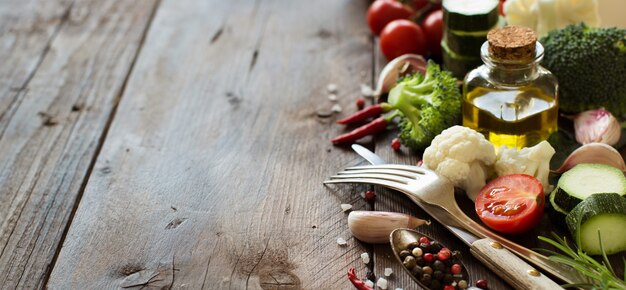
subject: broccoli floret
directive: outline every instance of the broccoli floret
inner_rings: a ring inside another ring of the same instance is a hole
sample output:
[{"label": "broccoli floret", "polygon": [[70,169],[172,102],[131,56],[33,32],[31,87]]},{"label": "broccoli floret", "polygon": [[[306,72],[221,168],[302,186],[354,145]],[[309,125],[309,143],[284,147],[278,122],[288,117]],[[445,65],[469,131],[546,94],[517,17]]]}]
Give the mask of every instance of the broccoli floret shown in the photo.
[{"label": "broccoli floret", "polygon": [[559,83],[559,106],[562,111],[574,113],[601,107],[605,108],[615,115],[620,116],[626,113],[626,55],[626,29],[610,28],[591,28],[582,23],[570,25],[562,29],[553,31],[539,41],[544,45],[544,58],[542,64],[556,76]]},{"label": "broccoli floret", "polygon": [[399,137],[402,144],[415,151],[426,148],[435,136],[444,130],[460,122],[461,110],[461,94],[455,79],[449,72],[441,70],[435,62],[429,61],[424,75],[417,73],[403,79],[389,92],[388,102],[393,108],[399,110]]}]

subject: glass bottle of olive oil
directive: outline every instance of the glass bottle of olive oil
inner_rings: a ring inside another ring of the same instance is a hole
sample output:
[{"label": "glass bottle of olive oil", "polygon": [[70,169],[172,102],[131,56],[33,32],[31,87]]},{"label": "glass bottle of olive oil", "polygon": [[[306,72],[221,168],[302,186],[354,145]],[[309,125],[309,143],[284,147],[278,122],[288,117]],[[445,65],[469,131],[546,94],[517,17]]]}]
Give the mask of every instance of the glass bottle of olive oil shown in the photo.
[{"label": "glass bottle of olive oil", "polygon": [[543,56],[543,49],[532,29],[515,26],[509,26],[490,31],[486,41],[481,48],[481,57],[484,64],[466,75],[463,87],[463,125],[482,133],[497,148],[503,145],[519,148],[532,146],[547,138],[557,130],[557,113],[558,109],[557,94],[558,85],[555,76],[539,64]]}]

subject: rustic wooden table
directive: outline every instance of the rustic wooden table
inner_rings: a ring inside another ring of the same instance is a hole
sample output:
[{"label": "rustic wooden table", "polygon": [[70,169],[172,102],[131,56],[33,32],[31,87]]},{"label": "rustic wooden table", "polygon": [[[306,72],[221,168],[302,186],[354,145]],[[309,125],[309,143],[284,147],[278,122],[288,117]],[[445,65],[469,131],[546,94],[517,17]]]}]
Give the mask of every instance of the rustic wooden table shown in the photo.
[{"label": "rustic wooden table", "polygon": [[[282,1],[129,0],[1,0],[0,5],[0,259],[0,286],[11,289],[140,289],[147,288],[204,289],[352,289],[345,272],[353,266],[361,278],[369,271],[379,278],[387,266],[394,270],[389,288],[419,289],[394,261],[388,245],[367,245],[351,237],[340,203],[350,203],[357,209],[397,211],[428,219],[420,209],[400,194],[378,188],[376,203],[368,204],[359,196],[368,186],[323,187],[322,181],[346,165],[363,164],[362,160],[347,148],[331,146],[329,138],[343,131],[333,120],[354,111],[353,99],[360,94],[360,84],[371,85],[383,63],[363,17],[369,2],[362,0]],[[486,278],[493,289],[509,289],[508,285],[472,258],[466,246],[435,222],[421,230],[463,253],[473,279]],[[415,163],[418,157],[405,152],[395,154],[388,146],[391,135],[363,142],[390,162]],[[330,83],[338,84],[338,102],[345,112],[329,117],[317,116],[332,107],[325,87]],[[366,251],[373,257],[369,267],[363,264],[359,256]],[[344,248],[336,243],[340,236],[349,242]]]}]

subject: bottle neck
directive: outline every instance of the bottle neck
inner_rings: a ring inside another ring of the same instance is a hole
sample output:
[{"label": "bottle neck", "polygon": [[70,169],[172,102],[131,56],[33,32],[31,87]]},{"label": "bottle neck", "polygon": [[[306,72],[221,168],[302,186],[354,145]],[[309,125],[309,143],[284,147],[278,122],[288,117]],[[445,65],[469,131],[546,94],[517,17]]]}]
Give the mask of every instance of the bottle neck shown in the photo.
[{"label": "bottle neck", "polygon": [[488,78],[497,83],[504,84],[519,85],[530,82],[536,79],[538,75],[538,64],[535,62],[523,65],[506,65],[490,63],[485,62],[487,69]]},{"label": "bottle neck", "polygon": [[536,53],[534,58],[528,59],[501,60],[493,57],[488,51],[488,42],[485,42],[481,48],[481,57],[487,69],[486,72],[488,77],[492,82],[504,85],[521,85],[535,80],[538,76],[539,64],[543,57],[543,47],[538,41],[536,44]]}]

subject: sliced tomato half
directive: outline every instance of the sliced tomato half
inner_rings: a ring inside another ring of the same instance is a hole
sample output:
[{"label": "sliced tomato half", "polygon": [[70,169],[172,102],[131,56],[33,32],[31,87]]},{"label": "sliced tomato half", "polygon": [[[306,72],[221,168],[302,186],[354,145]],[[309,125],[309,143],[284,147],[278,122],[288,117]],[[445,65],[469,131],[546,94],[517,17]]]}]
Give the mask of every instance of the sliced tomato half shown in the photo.
[{"label": "sliced tomato half", "polygon": [[542,184],[539,180],[532,176],[524,174],[513,174],[499,177],[491,181],[482,188],[477,197],[475,203],[475,210],[481,220],[489,227],[499,232],[511,234],[517,234],[525,232],[533,228],[541,220],[544,208],[545,201],[545,197]]}]

